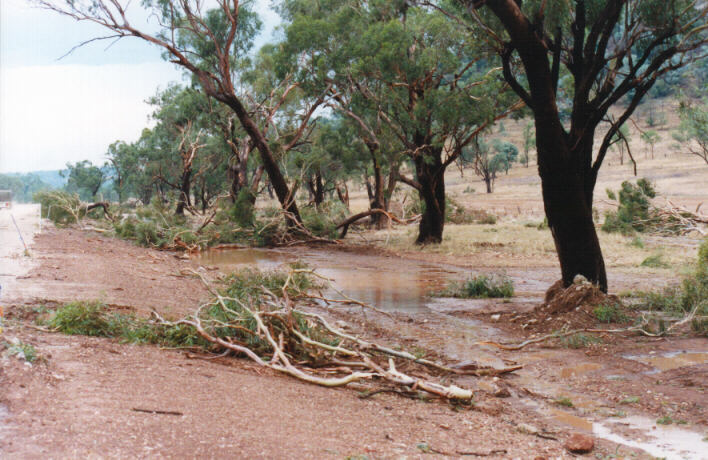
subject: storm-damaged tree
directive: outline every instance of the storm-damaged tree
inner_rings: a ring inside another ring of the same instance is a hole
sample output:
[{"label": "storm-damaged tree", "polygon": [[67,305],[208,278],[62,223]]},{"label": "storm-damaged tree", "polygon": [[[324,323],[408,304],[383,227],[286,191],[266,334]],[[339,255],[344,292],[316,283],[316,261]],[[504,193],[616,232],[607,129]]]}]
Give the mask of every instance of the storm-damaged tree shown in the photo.
[{"label": "storm-damaged tree", "polygon": [[[198,0],[142,0],[141,5],[151,11],[150,15],[158,18],[159,32],[149,33],[147,26],[138,29],[128,18],[127,10],[131,3],[129,0],[94,0],[80,1],[34,0],[41,6],[75,19],[100,25],[109,31],[108,35],[94,39],[120,39],[126,37],[136,37],[160,47],[170,61],[189,72],[207,95],[227,105],[233,112],[255,148],[260,154],[260,160],[289,222],[300,222],[300,215],[293,196],[279,165],[277,156],[263,130],[252,117],[249,95],[239,92],[239,73],[238,58],[244,56],[251,47],[255,33],[261,25],[255,14],[237,0],[215,0],[211,2],[216,8],[206,9],[205,2]],[[305,126],[314,109],[305,111],[303,122]]]},{"label": "storm-damaged tree", "polygon": [[[415,172],[415,177],[399,176],[398,180],[411,186],[418,192],[423,209],[416,243],[441,243],[445,218],[445,169],[460,156],[464,147],[497,118],[507,115],[517,99],[506,96],[505,85],[494,71],[489,72],[490,62],[482,47],[475,46],[479,39],[456,21],[431,8],[410,6],[408,1],[338,1],[290,0],[283,3],[289,25],[286,29],[288,45],[295,48],[298,55],[306,56],[305,66],[311,85],[329,85],[340,110],[358,123],[376,159],[381,146],[371,121],[379,120],[397,141]],[[374,113],[361,113],[360,107]]]},{"label": "storm-damaged tree", "polygon": [[[502,58],[505,79],[533,112],[536,131],[536,144],[545,210],[560,262],[564,284],[569,285],[578,273],[607,291],[607,279],[604,261],[593,221],[593,194],[599,170],[615,135],[659,77],[703,57],[708,36],[708,4],[701,0],[458,0],[456,4],[462,7],[471,27],[484,29]],[[559,115],[558,100],[559,77],[566,72],[572,80],[567,97],[573,101],[569,123],[564,123]],[[611,122],[596,151],[594,145],[597,128],[604,121]],[[609,120],[608,111],[624,98],[629,98],[616,119]],[[514,70],[518,64],[523,73]]]}]

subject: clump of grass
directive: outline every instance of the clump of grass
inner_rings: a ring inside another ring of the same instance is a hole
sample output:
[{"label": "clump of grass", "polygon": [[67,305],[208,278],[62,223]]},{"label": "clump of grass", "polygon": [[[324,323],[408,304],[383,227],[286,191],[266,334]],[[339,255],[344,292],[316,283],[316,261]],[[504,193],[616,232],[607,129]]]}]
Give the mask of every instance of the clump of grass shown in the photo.
[{"label": "clump of grass", "polygon": [[495,225],[497,222],[497,218],[495,215],[491,214],[487,214],[487,215],[477,220],[477,223],[482,224],[491,225]]},{"label": "clump of grass", "polygon": [[[254,319],[248,315],[243,305],[258,306],[266,295],[282,297],[286,294],[291,297],[316,285],[303,264],[293,264],[290,272],[281,271],[263,272],[252,269],[245,269],[235,273],[225,279],[225,286],[221,291],[228,308],[224,309],[218,301],[201,312],[201,322],[216,336],[249,344],[255,349],[265,350],[270,346],[256,334],[257,327]],[[55,311],[44,323],[49,327],[65,334],[115,338],[131,343],[147,343],[170,347],[195,347],[211,350],[213,345],[201,337],[195,329],[189,325],[178,323],[166,324],[128,314],[112,311],[110,307],[99,301],[77,301],[65,305]],[[308,333],[313,338],[318,337],[318,333],[300,315],[294,314],[299,330]],[[234,322],[240,323],[240,327],[236,328],[227,325]]]},{"label": "clump of grass", "polygon": [[571,399],[567,397],[560,397],[555,400],[554,399],[554,404],[566,407],[574,407],[574,405]]},{"label": "clump of grass", "polygon": [[644,243],[642,239],[638,236],[635,236],[629,244],[630,244],[630,246],[642,249],[644,248]]},{"label": "clump of grass", "polygon": [[602,342],[601,338],[585,334],[579,333],[573,335],[561,338],[560,342],[563,347],[574,349],[579,349],[588,347],[588,346]]},{"label": "clump of grass", "polygon": [[593,311],[593,313],[598,320],[603,323],[620,323],[627,322],[629,318],[625,313],[621,311],[621,305],[617,303],[610,303],[597,306]]},{"label": "clump of grass", "polygon": [[621,403],[619,404],[634,404],[639,402],[640,400],[640,398],[636,396],[633,396],[625,398],[619,402]]},{"label": "clump of grass", "polygon": [[465,281],[452,283],[445,289],[435,294],[442,297],[469,298],[509,298],[514,296],[514,288],[513,281],[509,278],[505,276],[495,276],[479,275]]},{"label": "clump of grass", "polygon": [[640,265],[641,267],[656,268],[668,268],[669,264],[666,263],[663,258],[663,254],[659,253],[656,253],[650,256],[649,256],[642,261]]},{"label": "clump of grass", "polygon": [[5,342],[4,345],[6,349],[6,354],[10,356],[14,356],[18,358],[27,362],[32,363],[38,359],[38,354],[34,346],[28,343],[23,342],[18,339],[9,342]]}]

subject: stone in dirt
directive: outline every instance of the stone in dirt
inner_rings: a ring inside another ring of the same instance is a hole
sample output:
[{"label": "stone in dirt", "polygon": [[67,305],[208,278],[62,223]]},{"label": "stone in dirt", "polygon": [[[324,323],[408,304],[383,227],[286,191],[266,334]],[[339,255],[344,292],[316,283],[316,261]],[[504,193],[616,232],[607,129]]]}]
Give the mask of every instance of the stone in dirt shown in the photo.
[{"label": "stone in dirt", "polygon": [[565,441],[564,446],[569,452],[574,453],[588,453],[592,451],[594,447],[594,439],[591,437],[583,434],[577,433],[572,433],[569,438]]}]

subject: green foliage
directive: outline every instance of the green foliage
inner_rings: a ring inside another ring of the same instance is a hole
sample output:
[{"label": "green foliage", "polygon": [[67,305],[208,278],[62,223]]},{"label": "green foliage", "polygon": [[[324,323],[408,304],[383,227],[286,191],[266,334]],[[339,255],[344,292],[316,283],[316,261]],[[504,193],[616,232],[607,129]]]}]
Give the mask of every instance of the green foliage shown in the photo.
[{"label": "green foliage", "polygon": [[5,353],[9,356],[14,356],[20,359],[30,363],[35,362],[38,358],[38,354],[34,346],[28,343],[23,342],[18,339],[3,343],[6,349]]},{"label": "green foliage", "polygon": [[693,330],[700,334],[708,336],[708,323],[700,318],[708,316],[708,238],[705,238],[699,248],[696,269],[690,274],[684,277],[678,286],[671,287],[659,292],[643,292],[638,295],[642,307],[649,310],[656,310],[678,315],[684,315],[694,310],[699,319],[692,321]]},{"label": "green foliage", "polygon": [[45,323],[49,327],[65,334],[115,338],[132,343],[148,343],[172,347],[198,347],[209,348],[210,344],[200,337],[194,329],[189,326],[181,324],[166,325],[153,322],[147,319],[135,317],[131,314],[125,314],[112,311],[110,307],[100,301],[77,301],[64,305],[51,314]]},{"label": "green foliage", "polygon": [[189,226],[184,216],[179,216],[169,212],[156,199],[151,205],[136,208],[135,215],[130,215],[114,223],[114,230],[116,235],[122,238],[131,240],[142,246],[169,249],[176,247],[176,243],[180,242],[190,246],[195,244],[200,247],[207,246],[208,238],[197,235],[193,229]]},{"label": "green foliage", "polygon": [[635,404],[639,402],[640,400],[641,399],[637,396],[633,396],[625,398],[624,399],[620,401],[620,404]]},{"label": "green foliage", "polygon": [[56,226],[63,226],[72,224],[84,217],[86,213],[85,209],[82,205],[78,195],[69,193],[65,191],[39,191],[33,196],[33,200],[40,203],[41,207],[42,217],[51,220]]},{"label": "green foliage", "polygon": [[669,266],[663,259],[663,253],[656,253],[651,255],[646,258],[641,262],[640,266],[644,267],[653,268],[668,268]]},{"label": "green foliage", "polygon": [[336,238],[338,234],[336,227],[347,215],[347,208],[340,202],[332,200],[323,202],[319,207],[311,206],[301,208],[301,215],[304,226],[316,236],[332,239]]},{"label": "green foliage", "polygon": [[33,195],[41,191],[51,190],[54,187],[42,181],[41,177],[35,174],[0,174],[0,190],[11,190],[13,193],[13,201],[23,203],[32,201]]},{"label": "green foliage", "polygon": [[574,407],[574,405],[571,399],[567,397],[560,397],[555,400],[554,399],[554,404],[566,407]]},{"label": "green foliage", "polygon": [[238,195],[230,210],[230,216],[235,223],[242,227],[250,227],[254,225],[255,217],[255,200],[256,198],[250,190],[246,189],[242,189]]},{"label": "green foliage", "polygon": [[514,296],[514,288],[513,281],[509,278],[505,276],[495,276],[480,275],[463,282],[456,282],[452,283],[445,289],[435,294],[444,297],[467,298],[509,298]]},{"label": "green foliage", "polygon": [[[619,200],[617,211],[608,211],[605,215],[605,221],[602,226],[602,230],[609,233],[614,232],[619,232],[625,234],[631,234],[635,232],[642,232],[649,229],[651,217],[649,200],[655,197],[656,193],[651,183],[647,180],[642,178],[637,181],[636,185],[626,181],[622,183],[619,193]],[[608,190],[608,197],[611,199],[616,199],[616,195],[612,192]]]},{"label": "green foliage", "polygon": [[644,247],[644,243],[642,239],[638,236],[635,236],[630,243],[630,246],[637,247],[635,248],[643,249]]},{"label": "green foliage", "polygon": [[72,164],[67,162],[67,170],[62,172],[62,176],[68,178],[65,189],[69,192],[78,194],[83,200],[90,201],[94,199],[105,180],[106,176],[102,169],[92,165],[88,160],[86,160]]},{"label": "green foliage", "polygon": [[603,323],[623,323],[628,321],[628,317],[621,309],[622,305],[618,303],[608,303],[597,306],[593,311],[593,313],[598,320]]},{"label": "green foliage", "polygon": [[689,146],[689,151],[698,156],[708,163],[708,99],[704,99],[700,104],[693,103],[687,100],[683,100],[679,107],[679,114],[681,121],[679,128],[679,139],[683,142],[687,143],[693,141],[697,147]]}]

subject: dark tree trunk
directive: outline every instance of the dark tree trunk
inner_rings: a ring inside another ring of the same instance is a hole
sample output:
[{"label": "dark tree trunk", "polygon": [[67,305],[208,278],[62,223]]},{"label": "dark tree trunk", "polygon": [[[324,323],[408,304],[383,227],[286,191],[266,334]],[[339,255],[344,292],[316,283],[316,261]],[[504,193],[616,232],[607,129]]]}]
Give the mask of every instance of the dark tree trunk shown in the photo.
[{"label": "dark tree trunk", "polygon": [[[562,277],[565,286],[571,285],[576,275],[581,275],[607,293],[607,279],[604,261],[593,219],[592,207],[595,178],[591,168],[578,167],[576,158],[586,156],[592,151],[592,141],[577,146],[575,151],[568,152],[564,155],[552,155],[556,158],[568,158],[569,161],[557,161],[552,164],[545,164],[539,170],[541,177],[545,212],[553,238],[561,267]],[[562,149],[562,143],[544,142],[538,142],[539,152]],[[546,158],[551,155],[539,155],[539,158]]]},{"label": "dark tree trunk", "polygon": [[317,208],[324,202],[325,194],[323,181],[320,172],[318,171],[315,176],[314,185],[314,202]]},{"label": "dark tree trunk", "polygon": [[184,171],[181,178],[180,189],[177,207],[175,211],[177,215],[184,215],[184,209],[190,202],[191,175],[192,173],[191,169],[187,169],[189,170]]},{"label": "dark tree trunk", "polygon": [[445,202],[444,169],[441,159],[441,148],[430,148],[427,152],[416,156],[414,160],[418,182],[420,186],[418,193],[424,205],[422,217],[419,226],[419,233],[415,244],[441,243],[442,239],[445,217]]},{"label": "dark tree trunk", "polygon": [[[384,183],[382,168],[377,153],[377,149],[369,145],[374,171],[374,183],[373,190],[370,191],[370,210],[378,209],[385,210]],[[370,216],[371,223],[375,228],[380,229],[387,223],[388,219],[385,215],[377,213]]]},{"label": "dark tree trunk", "polygon": [[255,148],[259,151],[262,164],[268,176],[271,185],[283,209],[290,216],[286,219],[289,227],[293,225],[293,220],[301,223],[301,218],[296,204],[295,197],[291,196],[290,189],[287,184],[273,153],[264,136],[241,103],[236,97],[229,97],[222,100],[234,110],[242,126],[249,136]]},{"label": "dark tree trunk", "polygon": [[338,197],[341,202],[345,205],[348,210],[349,208],[349,195],[348,188],[345,181],[342,186],[338,185],[336,185],[335,189]]},{"label": "dark tree trunk", "polygon": [[486,192],[489,194],[493,193],[492,192],[492,179],[490,175],[485,175],[484,178],[483,177],[486,187]]}]

